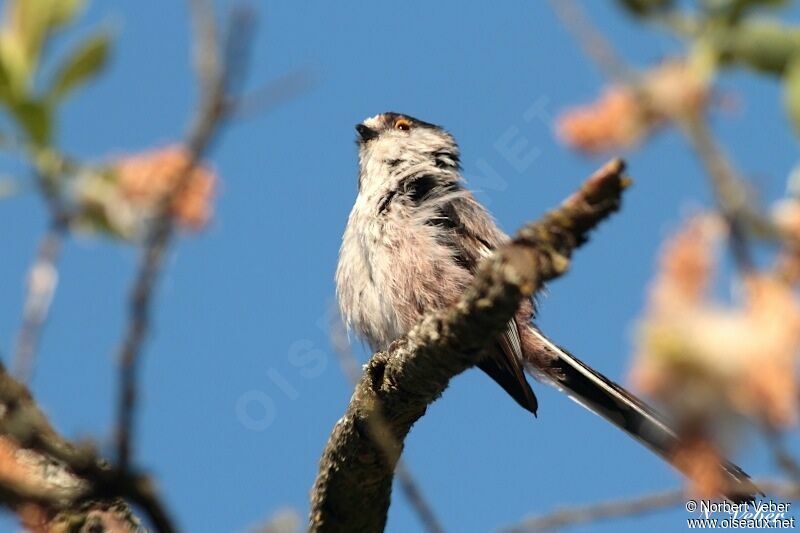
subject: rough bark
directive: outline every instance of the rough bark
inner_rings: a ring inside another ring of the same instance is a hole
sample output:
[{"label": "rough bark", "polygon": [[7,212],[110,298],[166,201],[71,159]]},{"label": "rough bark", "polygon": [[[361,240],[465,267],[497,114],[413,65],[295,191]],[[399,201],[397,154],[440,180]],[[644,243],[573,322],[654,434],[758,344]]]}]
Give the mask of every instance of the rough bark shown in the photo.
[{"label": "rough bark", "polygon": [[16,512],[26,530],[46,532],[53,531],[105,531],[124,532],[141,530],[140,521],[131,511],[127,502],[136,506],[146,514],[156,530],[170,533],[174,528],[149,478],[137,472],[122,472],[99,457],[93,447],[86,445],[75,445],[57,433],[26,387],[7,373],[0,364],[0,503]]}]

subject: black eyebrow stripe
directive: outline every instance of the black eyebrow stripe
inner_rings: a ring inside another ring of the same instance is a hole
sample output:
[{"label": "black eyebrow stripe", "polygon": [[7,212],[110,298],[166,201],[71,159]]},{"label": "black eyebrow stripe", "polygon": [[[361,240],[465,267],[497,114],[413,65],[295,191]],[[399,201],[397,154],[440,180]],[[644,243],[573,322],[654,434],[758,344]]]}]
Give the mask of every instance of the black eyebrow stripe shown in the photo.
[{"label": "black eyebrow stripe", "polygon": [[392,123],[398,118],[404,118],[410,121],[414,126],[439,130],[444,130],[441,126],[421,120],[412,116],[406,114],[395,112],[386,112],[382,114]]}]

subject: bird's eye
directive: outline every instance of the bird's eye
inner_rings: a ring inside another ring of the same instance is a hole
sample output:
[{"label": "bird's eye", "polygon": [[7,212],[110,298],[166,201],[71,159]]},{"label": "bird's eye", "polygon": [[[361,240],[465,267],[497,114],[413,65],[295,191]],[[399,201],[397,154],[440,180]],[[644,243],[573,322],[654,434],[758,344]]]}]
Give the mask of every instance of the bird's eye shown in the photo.
[{"label": "bird's eye", "polygon": [[394,128],[402,131],[406,131],[410,130],[411,126],[411,122],[407,119],[403,118],[400,118],[396,120],[394,124]]}]

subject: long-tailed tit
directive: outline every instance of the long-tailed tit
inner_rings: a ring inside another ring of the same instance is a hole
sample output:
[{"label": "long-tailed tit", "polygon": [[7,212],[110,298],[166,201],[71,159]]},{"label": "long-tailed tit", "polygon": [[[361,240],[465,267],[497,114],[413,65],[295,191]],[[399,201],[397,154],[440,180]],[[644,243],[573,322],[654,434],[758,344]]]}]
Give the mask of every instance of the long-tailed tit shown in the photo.
[{"label": "long-tailed tit", "polygon": [[[480,260],[509,239],[466,187],[460,172],[458,147],[453,137],[441,127],[399,113],[383,113],[356,125],[359,154],[358,194],[343,237],[336,276],[338,300],[345,322],[375,350],[385,349],[391,342],[407,333],[427,311],[448,307],[458,299],[471,280]],[[639,399],[547,339],[532,325],[533,303],[526,299],[479,367],[508,392],[521,406],[536,415],[538,402],[525,376],[526,372],[557,387],[669,461],[679,439],[658,414]],[[728,475],[730,499],[747,499],[759,491],[743,471],[727,461],[722,465]]]}]

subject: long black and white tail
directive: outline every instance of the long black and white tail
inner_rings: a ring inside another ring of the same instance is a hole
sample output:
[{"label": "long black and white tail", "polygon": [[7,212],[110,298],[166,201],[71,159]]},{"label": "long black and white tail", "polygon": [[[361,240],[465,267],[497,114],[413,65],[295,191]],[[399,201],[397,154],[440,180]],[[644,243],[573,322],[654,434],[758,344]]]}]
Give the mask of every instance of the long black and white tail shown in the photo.
[{"label": "long black and white tail", "polygon": [[[664,421],[663,417],[650,407],[623,388],[591,368],[562,348],[556,345],[539,332],[534,329],[534,334],[556,358],[551,366],[560,379],[549,378],[532,369],[536,377],[557,387],[586,408],[604,418],[630,435],[677,468],[671,458],[679,442],[679,437]],[[724,496],[733,501],[751,501],[761,493],[745,472],[731,462],[726,461],[721,464],[728,477],[728,491]]]}]

